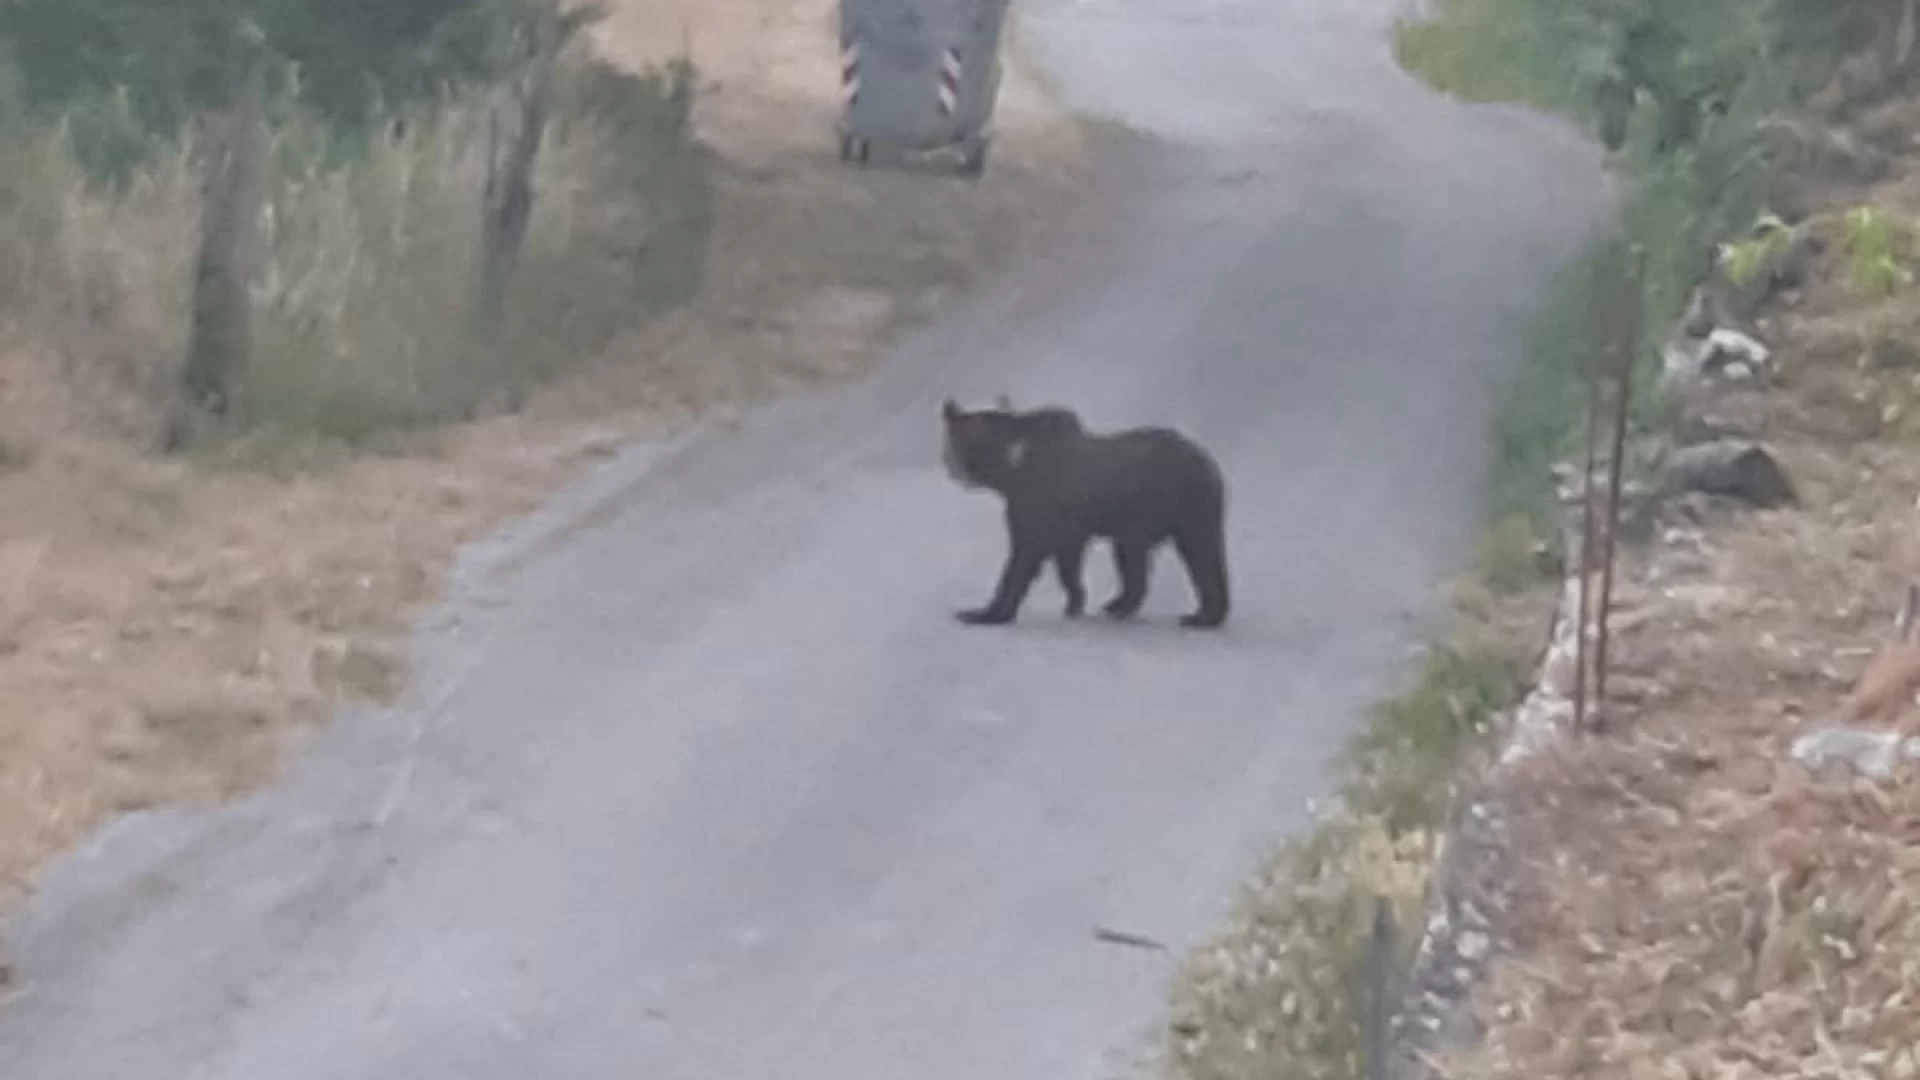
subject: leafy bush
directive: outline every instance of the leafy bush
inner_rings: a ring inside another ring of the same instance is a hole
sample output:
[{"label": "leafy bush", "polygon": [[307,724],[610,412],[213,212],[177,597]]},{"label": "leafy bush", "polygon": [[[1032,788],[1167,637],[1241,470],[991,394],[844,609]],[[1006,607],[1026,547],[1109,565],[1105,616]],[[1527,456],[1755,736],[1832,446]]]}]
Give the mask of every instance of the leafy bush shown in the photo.
[{"label": "leafy bush", "polygon": [[[263,225],[263,262],[253,287],[253,359],[235,391],[234,429],[360,441],[388,428],[464,417],[605,346],[618,332],[684,300],[698,280],[706,223],[703,163],[688,130],[692,75],[684,66],[642,78],[578,59],[566,66],[554,122],[538,161],[533,219],[496,340],[477,342],[464,333],[479,243],[491,135],[486,101],[476,94],[384,114],[391,122],[346,130],[284,93],[274,108]],[[15,136],[0,143],[0,306],[79,361],[98,363],[153,404],[165,400],[185,346],[198,212],[198,177],[187,138],[164,140],[116,185],[93,185],[74,148],[75,124],[68,116],[43,124],[16,112]]]},{"label": "leafy bush", "polygon": [[[1780,237],[1770,232],[1728,248],[1727,241],[1747,231],[1775,195],[1774,145],[1764,120],[1824,82],[1843,55],[1887,30],[1898,13],[1897,0],[1833,4],[1810,0],[1699,0],[1686,4],[1640,0],[1436,0],[1431,19],[1403,21],[1395,39],[1401,61],[1437,88],[1469,100],[1513,100],[1562,112],[1589,125],[1616,154],[1616,165],[1628,182],[1616,236],[1558,280],[1530,335],[1528,363],[1516,381],[1498,427],[1492,516],[1544,521],[1551,489],[1546,467],[1572,450],[1566,433],[1578,431],[1590,327],[1584,313],[1621,250],[1635,246],[1645,253],[1639,362],[1650,370],[1657,362],[1659,340],[1685,309],[1694,289],[1719,264],[1761,262]],[[1641,378],[1640,406],[1651,404],[1651,379]]]},{"label": "leafy bush", "polygon": [[1762,214],[1748,239],[1721,244],[1720,265],[1732,284],[1742,288],[1747,287],[1785,255],[1791,246],[1794,234],[1792,228],[1775,214]]},{"label": "leafy bush", "polygon": [[1845,216],[1844,248],[1848,258],[1848,271],[1851,282],[1857,287],[1879,293],[1889,293],[1899,286],[1913,281],[1912,271],[1902,263],[1897,250],[1896,227],[1881,209],[1868,205],[1851,208]]},{"label": "leafy bush", "polygon": [[11,0],[0,8],[0,39],[11,44],[32,103],[56,112],[95,94],[121,89],[130,94],[145,129],[169,133],[185,121],[191,110],[221,101],[232,56],[232,30],[243,17],[259,25],[270,45],[301,73],[310,105],[331,121],[371,119],[383,106],[400,107],[497,75],[498,40],[532,5],[526,0],[168,0]]}]

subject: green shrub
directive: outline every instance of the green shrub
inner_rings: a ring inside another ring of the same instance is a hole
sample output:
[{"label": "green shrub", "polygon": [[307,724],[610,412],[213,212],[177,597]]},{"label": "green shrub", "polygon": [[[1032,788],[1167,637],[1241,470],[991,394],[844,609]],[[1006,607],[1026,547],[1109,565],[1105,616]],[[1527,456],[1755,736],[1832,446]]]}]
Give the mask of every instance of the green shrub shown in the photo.
[{"label": "green shrub", "polygon": [[[273,108],[261,266],[253,288],[254,355],[234,394],[231,434],[259,431],[359,442],[388,429],[468,416],[605,347],[621,331],[683,301],[697,284],[707,221],[703,160],[687,126],[692,73],[683,67],[644,78],[581,62],[568,65],[565,92],[538,161],[533,219],[495,340],[473,341],[464,320],[476,272],[490,136],[486,101],[474,96],[389,114],[394,122],[347,130],[283,98]],[[103,363],[158,403],[165,398],[186,339],[198,212],[197,173],[185,138],[168,141],[113,184],[96,183],[75,152],[76,122],[27,123],[0,150],[0,305],[76,356]]]},{"label": "green shrub", "polygon": [[8,46],[33,107],[47,115],[64,115],[102,98],[124,93],[128,116],[140,133],[168,138],[199,109],[224,102],[236,27],[244,17],[259,26],[271,48],[304,85],[306,105],[332,123],[357,127],[378,119],[386,108],[406,108],[494,80],[501,73],[502,43],[548,0],[165,0],[11,0],[0,6],[0,42]]},{"label": "green shrub", "polygon": [[1868,204],[1851,208],[1845,217],[1844,249],[1848,259],[1848,277],[1856,287],[1884,294],[1912,281],[1912,271],[1902,263],[1898,249],[1898,227],[1884,211]]}]

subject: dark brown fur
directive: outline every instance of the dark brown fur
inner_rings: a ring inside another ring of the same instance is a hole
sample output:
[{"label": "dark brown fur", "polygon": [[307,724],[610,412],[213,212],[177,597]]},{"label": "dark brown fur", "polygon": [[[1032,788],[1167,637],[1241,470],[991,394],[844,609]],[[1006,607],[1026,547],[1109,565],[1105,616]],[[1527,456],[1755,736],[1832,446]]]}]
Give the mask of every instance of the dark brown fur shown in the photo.
[{"label": "dark brown fur", "polygon": [[960,621],[977,626],[1012,622],[1038,574],[1051,560],[1067,598],[1065,614],[1074,618],[1084,613],[1083,560],[1088,542],[1099,537],[1110,541],[1122,587],[1103,609],[1115,619],[1135,616],[1145,599],[1153,552],[1170,540],[1186,567],[1199,603],[1196,610],[1180,619],[1184,627],[1217,628],[1228,618],[1230,604],[1224,535],[1225,483],[1215,458],[1185,435],[1166,427],[1140,427],[1104,434],[1087,433],[1073,410],[1055,406],[1019,411],[1003,398],[994,408],[965,411],[950,400],[943,403],[944,457],[950,475],[964,487],[995,491],[1004,501],[1010,548],[994,595],[986,606],[956,613]]}]

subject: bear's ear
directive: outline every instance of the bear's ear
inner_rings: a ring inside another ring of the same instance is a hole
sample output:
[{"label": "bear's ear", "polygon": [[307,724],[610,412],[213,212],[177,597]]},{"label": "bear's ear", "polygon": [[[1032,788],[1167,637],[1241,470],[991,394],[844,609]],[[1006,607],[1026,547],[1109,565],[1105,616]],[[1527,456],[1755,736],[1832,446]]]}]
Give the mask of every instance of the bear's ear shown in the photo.
[{"label": "bear's ear", "polygon": [[955,421],[960,416],[960,410],[957,404],[950,397],[943,400],[942,407],[942,415],[943,419],[949,422]]}]

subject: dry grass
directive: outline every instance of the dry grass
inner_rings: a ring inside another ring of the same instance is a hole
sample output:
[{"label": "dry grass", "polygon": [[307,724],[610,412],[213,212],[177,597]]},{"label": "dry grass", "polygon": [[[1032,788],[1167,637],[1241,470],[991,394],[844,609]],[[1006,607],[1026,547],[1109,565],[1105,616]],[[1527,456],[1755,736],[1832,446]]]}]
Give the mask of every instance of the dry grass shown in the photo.
[{"label": "dry grass", "polygon": [[1314,830],[1282,850],[1243,891],[1226,934],[1188,958],[1175,991],[1168,1067],[1183,1080],[1239,1080],[1250,1077],[1284,1076],[1310,1080],[1343,1080],[1365,1076],[1363,1029],[1367,997],[1360,979],[1372,944],[1371,925],[1374,898],[1386,898],[1401,925],[1416,924],[1422,915],[1440,842],[1437,835],[1420,829],[1393,835],[1380,819],[1342,807],[1323,813]]},{"label": "dry grass", "polygon": [[[836,85],[827,0],[628,0],[599,32],[601,51],[626,63],[654,62],[678,48],[686,25],[705,86],[695,127],[716,156],[702,286],[687,306],[622,334],[534,395],[520,416],[457,426],[366,454],[309,454],[280,476],[201,461],[158,462],[146,454],[140,402],[112,372],[109,348],[50,350],[48,334],[23,322],[0,342],[0,637],[0,909],[23,897],[43,863],[122,809],[228,796],[261,784],[342,699],[388,698],[404,681],[409,618],[438,594],[453,550],[483,529],[527,508],[602,452],[611,433],[646,435],[804,383],[856,374],[890,333],[999,265],[1069,203],[1081,180],[1078,131],[1019,69],[1008,72],[995,163],[979,184],[841,167],[827,126]],[[156,224],[168,218],[122,207],[135,220],[89,232],[164,261],[175,250]],[[309,279],[325,302],[352,305],[362,293],[316,260],[281,276],[282,291]],[[550,235],[603,228],[559,194],[548,205]],[[150,365],[169,339],[163,329],[112,337],[148,345],[115,361]],[[180,308],[158,300],[138,317],[164,329]],[[547,190],[562,189],[583,159],[562,155]],[[393,343],[394,330],[354,324],[366,343]],[[417,177],[385,176],[389,189],[425,193]],[[96,274],[147,274],[103,257]],[[344,215],[344,201],[311,203]],[[166,199],[158,183],[141,198]]]},{"label": "dry grass", "polygon": [[[1772,389],[1735,391],[1716,406],[1767,439],[1801,489],[1803,508],[1755,515],[1717,514],[1670,532],[1632,571],[1653,589],[1618,641],[1619,666],[1645,693],[1618,704],[1614,737],[1555,748],[1502,782],[1522,872],[1510,959],[1497,965],[1476,1006],[1490,1033],[1484,1048],[1447,1065],[1457,1076],[1896,1077],[1920,1074],[1920,777],[1910,766],[1881,781],[1841,768],[1811,772],[1787,753],[1797,735],[1836,722],[1846,692],[1887,634],[1899,600],[1920,467],[1910,419],[1920,390],[1898,359],[1920,342],[1920,294],[1909,287],[1888,294],[1850,272],[1845,244],[1832,243],[1804,294],[1789,297],[1763,320],[1785,366]],[[1920,159],[1892,183],[1833,202],[1810,225],[1839,237],[1846,211],[1863,199],[1898,219],[1920,211]]]},{"label": "dry grass", "polygon": [[[1161,1071],[1178,1080],[1233,1080],[1277,1076],[1319,1080],[1356,1080],[1366,1074],[1364,1026],[1371,991],[1362,978],[1377,946],[1371,927],[1376,900],[1386,900],[1397,928],[1422,927],[1448,837],[1468,786],[1485,770],[1496,714],[1517,698],[1551,604],[1541,589],[1492,588],[1465,581],[1454,590],[1455,623],[1401,694],[1381,704],[1348,754],[1341,796],[1319,811],[1314,827],[1283,845],[1238,895],[1232,917],[1214,940],[1189,956],[1177,982]],[[1394,981],[1411,960],[1418,935],[1399,928],[1385,958]]]},{"label": "dry grass", "polygon": [[208,475],[189,465],[148,461],[118,442],[70,434],[43,447],[31,465],[0,479],[0,497],[16,510],[0,528],[0,907],[22,896],[42,859],[77,840],[112,813],[168,802],[228,797],[271,777],[283,754],[343,699],[389,699],[405,674],[405,615],[438,592],[447,552],[504,512],[526,507],[570,465],[551,445],[523,443],[524,425],[499,420],[447,439],[444,457],[370,460],[284,482],[251,470]]}]

